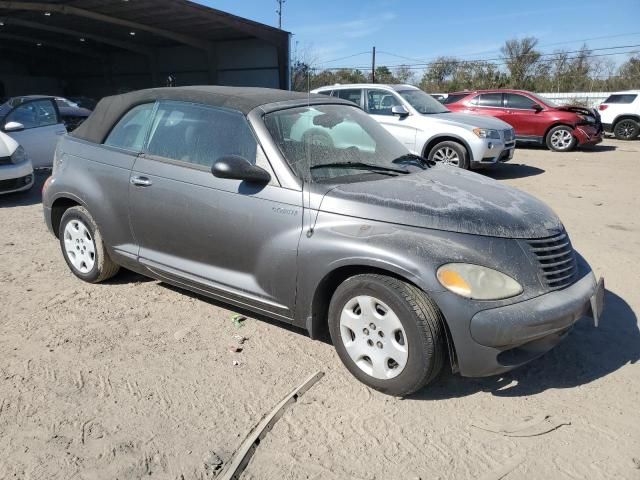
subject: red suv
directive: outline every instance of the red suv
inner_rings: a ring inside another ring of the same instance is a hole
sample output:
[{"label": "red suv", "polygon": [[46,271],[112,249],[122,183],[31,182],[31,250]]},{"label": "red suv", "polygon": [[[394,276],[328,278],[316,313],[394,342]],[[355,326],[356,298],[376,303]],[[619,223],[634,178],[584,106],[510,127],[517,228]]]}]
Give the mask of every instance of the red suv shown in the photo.
[{"label": "red suv", "polygon": [[602,141],[602,127],[598,110],[575,106],[559,106],[548,100],[527,91],[500,89],[496,90],[484,90],[450,93],[444,103],[449,109],[455,112],[494,116],[512,125],[516,133],[516,139],[520,142],[531,142],[545,145],[553,151],[569,151],[577,146],[597,144]]}]

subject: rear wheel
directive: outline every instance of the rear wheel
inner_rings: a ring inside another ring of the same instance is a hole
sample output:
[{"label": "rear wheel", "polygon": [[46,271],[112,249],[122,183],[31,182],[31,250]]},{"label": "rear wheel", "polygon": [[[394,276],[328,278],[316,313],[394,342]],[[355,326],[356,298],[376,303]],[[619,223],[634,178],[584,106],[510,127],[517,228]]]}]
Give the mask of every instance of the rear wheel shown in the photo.
[{"label": "rear wheel", "polygon": [[547,146],[550,150],[558,152],[565,152],[573,150],[577,142],[576,138],[573,135],[573,128],[562,125],[553,128],[547,133],[546,142]]},{"label": "rear wheel", "polygon": [[637,120],[631,119],[621,119],[614,125],[613,132],[616,138],[620,140],[632,140],[638,137],[640,133],[640,125]]},{"label": "rear wheel", "polygon": [[428,154],[428,160],[465,169],[469,169],[469,164],[468,155],[465,147],[458,142],[450,141],[444,141],[435,145]]},{"label": "rear wheel", "polygon": [[113,262],[109,256],[104,244],[99,230],[94,220],[86,208],[77,205],[65,211],[60,222],[59,237],[61,247],[64,258],[72,272],[79,278],[90,283],[99,283],[112,277],[119,271],[119,266]]},{"label": "rear wheel", "polygon": [[329,326],[333,343],[341,360],[353,375],[368,386],[388,394],[402,396],[415,392],[431,382],[441,370],[445,356],[443,318],[438,308],[423,291],[412,285],[394,278],[381,275],[366,274],[352,277],[339,286],[332,298],[329,309]]}]

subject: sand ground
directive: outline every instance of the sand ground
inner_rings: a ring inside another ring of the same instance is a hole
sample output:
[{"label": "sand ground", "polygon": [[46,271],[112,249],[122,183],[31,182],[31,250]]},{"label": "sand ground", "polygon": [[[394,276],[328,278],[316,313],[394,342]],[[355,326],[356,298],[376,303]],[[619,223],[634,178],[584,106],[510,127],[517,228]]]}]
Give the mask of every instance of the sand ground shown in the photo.
[{"label": "sand ground", "polygon": [[[640,336],[637,319],[640,308],[640,141],[626,143],[609,140],[594,149],[559,155],[540,149],[519,149],[513,161],[485,174],[534,194],[549,203],[563,219],[576,247],[607,280],[606,310],[599,330],[583,319],[564,343],[542,358],[501,378],[467,379],[445,373],[430,387],[407,399],[392,398],[370,390],[350,376],[328,344],[311,340],[302,332],[250,316],[240,330],[232,322],[233,309],[124,271],[108,284],[90,285],[78,281],[67,269],[56,242],[43,224],[38,187],[28,194],[0,198],[0,479],[209,479],[218,476],[217,462],[228,462],[250,429],[286,394],[316,369],[327,374],[289,410],[260,445],[242,479],[421,479],[498,478],[503,467],[509,479],[640,479]],[[485,420],[512,424],[540,414],[569,424],[536,437],[514,438],[481,430],[471,425]],[[228,351],[238,333],[248,338],[241,354]]]}]

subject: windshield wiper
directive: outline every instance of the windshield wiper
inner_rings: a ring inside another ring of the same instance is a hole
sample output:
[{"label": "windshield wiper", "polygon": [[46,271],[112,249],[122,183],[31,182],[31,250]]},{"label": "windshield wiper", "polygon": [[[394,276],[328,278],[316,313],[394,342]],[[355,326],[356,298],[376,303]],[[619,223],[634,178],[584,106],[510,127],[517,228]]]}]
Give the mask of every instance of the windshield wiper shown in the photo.
[{"label": "windshield wiper", "polygon": [[410,172],[406,170],[398,169],[372,164],[361,162],[334,162],[330,163],[322,164],[315,165],[310,167],[310,170],[313,170],[321,168],[348,168],[361,169],[384,172],[391,172],[401,174],[409,174]]},{"label": "windshield wiper", "polygon": [[395,164],[408,163],[415,164],[425,169],[433,166],[433,163],[423,157],[413,154],[409,153],[396,158],[391,162]]}]

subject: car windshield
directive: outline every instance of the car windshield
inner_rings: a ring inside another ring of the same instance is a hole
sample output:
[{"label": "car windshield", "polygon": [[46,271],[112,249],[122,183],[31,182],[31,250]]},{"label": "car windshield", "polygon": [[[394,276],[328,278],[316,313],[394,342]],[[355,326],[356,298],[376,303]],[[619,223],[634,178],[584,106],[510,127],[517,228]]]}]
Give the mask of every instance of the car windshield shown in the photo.
[{"label": "car windshield", "polygon": [[449,113],[450,111],[434,98],[421,90],[408,89],[398,91],[399,94],[415,109],[422,114],[428,114]]},{"label": "car windshield", "polygon": [[299,178],[308,181],[327,183],[347,183],[385,178],[421,170],[427,167],[426,162],[415,160],[404,146],[375,121],[358,108],[344,105],[314,105],[277,111],[265,115],[265,125],[288,163]]},{"label": "car windshield", "polygon": [[539,102],[549,107],[553,108],[557,108],[559,105],[557,104],[545,97],[542,97],[533,93],[528,93]]}]

